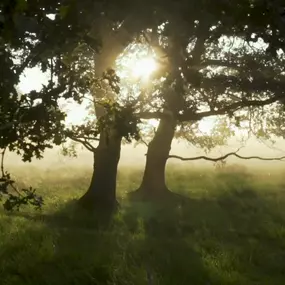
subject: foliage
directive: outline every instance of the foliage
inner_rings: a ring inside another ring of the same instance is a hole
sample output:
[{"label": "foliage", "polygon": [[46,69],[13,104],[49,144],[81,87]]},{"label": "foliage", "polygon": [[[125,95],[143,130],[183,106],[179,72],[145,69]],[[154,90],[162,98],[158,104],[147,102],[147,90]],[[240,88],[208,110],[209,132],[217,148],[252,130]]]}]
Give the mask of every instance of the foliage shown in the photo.
[{"label": "foliage", "polygon": [[[229,1],[204,1],[197,3],[183,1],[178,4],[170,3],[160,10],[160,15],[164,14],[166,18],[162,25],[144,33],[146,40],[160,57],[160,80],[156,80],[153,89],[148,94],[149,101],[146,105],[144,111],[169,112],[177,118],[178,130],[176,137],[185,138],[192,143],[208,150],[216,146],[226,143],[226,138],[232,136],[233,132],[224,127],[224,134],[213,128],[211,135],[202,135],[198,128],[198,122],[204,118],[218,116],[227,116],[229,121],[235,121],[235,129],[240,129],[258,138],[271,139],[273,133],[269,127],[264,127],[275,123],[269,118],[276,108],[283,108],[285,84],[283,68],[285,62],[284,51],[284,20],[282,14],[283,8],[281,3],[270,4],[266,1],[236,1],[238,9]],[[171,9],[171,13],[166,14],[167,8]]]},{"label": "foliage", "polygon": [[[10,179],[11,178],[10,174],[6,172],[0,179],[0,201],[4,198],[6,198],[4,203],[3,205],[4,209],[8,211],[19,210],[21,206],[28,205],[34,206],[36,209],[40,209],[43,205],[43,201],[42,197],[38,195],[34,192],[37,190],[30,187],[28,189],[22,188],[24,189],[17,189],[15,185],[15,181]],[[12,194],[13,190],[15,194]],[[11,188],[12,190],[8,190]]]},{"label": "foliage", "polygon": [[[99,141],[100,134],[105,133],[107,141],[107,144],[110,137],[110,132],[115,131],[117,135],[125,139],[129,143],[133,140],[131,139],[140,140],[140,132],[139,127],[140,119],[136,116],[134,111],[135,107],[132,105],[122,105],[115,101],[113,101],[106,99],[104,99],[96,103],[104,108],[104,115],[97,118],[93,120],[87,120],[82,124],[78,125],[74,125],[65,129],[65,136],[77,143],[80,143],[90,151],[95,153],[96,147],[93,142]],[[72,144],[67,148],[64,147],[64,151],[65,155],[75,155],[75,144]]]},{"label": "foliage", "polygon": [[140,119],[134,114],[134,108],[132,105],[126,106],[121,106],[116,102],[104,102],[103,105],[106,111],[106,114],[98,119],[97,129],[100,134],[102,130],[108,132],[108,128],[117,130],[118,135],[124,137],[130,143],[132,139],[139,140],[140,137],[138,125],[140,123]]},{"label": "foliage", "polygon": [[[285,88],[283,68],[284,62],[284,54],[278,52],[284,48],[284,25],[279,3],[270,4],[266,1],[221,1],[215,2],[208,0],[197,3],[193,1],[122,1],[43,1],[5,0],[0,3],[0,62],[1,66],[0,99],[0,148],[16,152],[22,155],[24,161],[29,161],[34,157],[40,158],[45,149],[65,142],[68,136],[78,141],[91,150],[95,150],[91,143],[102,132],[108,132],[112,128],[128,141],[141,138],[138,128],[140,122],[137,105],[117,103],[115,95],[111,102],[93,102],[97,106],[102,103],[106,114],[98,118],[95,125],[87,124],[70,129],[66,129],[64,124],[65,114],[60,110],[58,101],[71,98],[80,103],[85,95],[99,89],[106,80],[115,94],[120,92],[119,79],[111,68],[99,76],[95,71],[100,63],[105,67],[114,63],[114,57],[135,39],[147,37],[155,52],[164,55],[163,66],[160,73],[156,75],[152,91],[147,91],[147,100],[141,100],[140,108],[156,119],[165,111],[169,111],[176,117],[178,124],[197,121],[209,116],[225,115],[238,118],[240,110],[248,111],[248,117],[257,118],[256,113],[260,106],[276,103],[283,104]],[[40,91],[19,95],[16,89],[20,77],[27,68],[36,66],[49,75],[49,82]],[[202,137],[197,140],[197,144],[207,149],[226,142],[222,137]],[[256,127],[258,136],[266,136],[266,130]],[[257,48],[256,43],[262,46]]]},{"label": "foliage", "polygon": [[71,141],[69,144],[62,144],[62,148],[61,149],[60,154],[64,156],[75,157],[77,157],[77,151],[76,146],[77,148],[77,143],[75,141]]},{"label": "foliage", "polygon": [[37,210],[41,208],[43,204],[43,200],[41,196],[38,196],[35,192],[36,190],[31,187],[27,188],[20,189],[15,185],[15,181],[11,177],[10,173],[4,171],[4,161],[5,149],[1,154],[1,166],[0,189],[0,201],[2,201],[4,197],[5,199],[3,206],[5,210],[10,211],[16,209],[19,211],[20,207],[24,205],[33,205]]},{"label": "foliage", "polygon": [[223,118],[219,118],[214,122],[212,126],[207,133],[200,130],[200,122],[195,122],[182,124],[179,130],[176,131],[175,137],[181,140],[185,140],[192,145],[196,146],[196,147],[200,148],[207,153],[217,146],[226,146],[228,139],[232,137],[235,133],[230,121],[225,117]]},{"label": "foliage", "polygon": [[[54,144],[58,145],[66,140],[64,123],[65,115],[60,109],[58,100],[71,98],[80,102],[83,94],[90,90],[91,86],[96,84],[96,80],[90,59],[94,57],[94,52],[100,44],[98,38],[91,37],[89,33],[91,28],[90,11],[93,17],[99,16],[101,11],[95,8],[93,1],[85,1],[78,3],[71,1],[68,5],[63,1],[33,1],[17,0],[15,1],[1,1],[0,6],[0,62],[1,66],[0,99],[0,149],[13,151],[21,155],[24,161],[31,161],[32,157],[41,158],[45,148],[51,148]],[[36,66],[49,76],[49,82],[38,91],[32,91],[27,94],[18,94],[17,86],[21,76],[27,68],[31,68]],[[85,16],[80,16],[83,11]],[[8,178],[3,174],[3,179]]]}]

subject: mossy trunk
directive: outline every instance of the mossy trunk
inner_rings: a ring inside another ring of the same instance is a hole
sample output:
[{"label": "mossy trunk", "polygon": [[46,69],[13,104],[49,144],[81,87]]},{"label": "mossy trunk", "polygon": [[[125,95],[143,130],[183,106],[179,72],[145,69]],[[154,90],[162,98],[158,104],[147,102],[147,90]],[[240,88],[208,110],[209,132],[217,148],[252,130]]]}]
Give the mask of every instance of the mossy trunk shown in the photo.
[{"label": "mossy trunk", "polygon": [[100,210],[104,211],[111,212],[116,209],[117,205],[116,195],[116,191],[117,169],[120,158],[121,146],[122,137],[121,137],[116,134],[111,135],[107,140],[105,134],[101,134],[99,144],[97,149],[94,155],[94,159],[93,174],[91,180],[89,188],[83,197],[79,201],[80,205],[89,210]]},{"label": "mossy trunk", "polygon": [[146,156],[146,164],[143,176],[142,182],[139,188],[136,192],[139,196],[152,198],[156,197],[158,198],[168,193],[169,191],[166,185],[165,176],[166,165],[171,148],[171,146],[175,131],[176,123],[175,119],[171,117],[167,117],[160,120],[159,126],[153,139],[149,145],[148,150]]}]

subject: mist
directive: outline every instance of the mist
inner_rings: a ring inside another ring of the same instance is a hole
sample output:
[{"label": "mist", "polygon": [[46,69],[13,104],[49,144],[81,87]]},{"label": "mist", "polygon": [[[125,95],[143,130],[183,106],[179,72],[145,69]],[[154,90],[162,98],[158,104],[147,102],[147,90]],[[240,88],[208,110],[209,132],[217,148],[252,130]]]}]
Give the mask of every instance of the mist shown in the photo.
[{"label": "mist", "polygon": [[[7,153],[5,160],[5,165],[10,168],[13,167],[27,167],[29,166],[46,169],[67,168],[65,167],[91,169],[93,164],[93,155],[87,150],[78,145],[77,150],[77,157],[62,156],[61,147],[55,146],[53,149],[45,151],[43,159],[33,159],[31,163],[27,162],[27,163],[22,162],[21,157],[13,153]],[[205,155],[211,157],[218,157],[226,154],[229,152],[235,152],[240,148],[241,144],[239,140],[234,138],[229,141],[228,146],[218,147],[206,154],[203,150],[192,146],[185,142],[175,140],[173,141],[170,155],[176,155],[184,157],[193,157]],[[255,139],[251,139],[247,141],[246,145],[239,150],[238,154],[245,156],[276,157],[280,157],[285,155],[285,144],[283,139],[279,139],[273,146],[269,143],[260,142]],[[118,166],[140,168],[144,167],[145,161],[145,156],[147,149],[145,145],[139,145],[130,144],[126,145],[122,145],[121,158]],[[265,161],[253,159],[251,160],[244,160],[234,157],[230,157],[225,161],[229,164],[237,164],[242,165],[248,168],[267,168],[271,170],[272,168],[280,169],[284,167],[285,165],[283,161]],[[213,167],[214,163],[203,160],[189,161],[183,161],[176,159],[169,159],[168,165],[174,165],[188,168],[189,167],[197,166],[202,167]]]}]

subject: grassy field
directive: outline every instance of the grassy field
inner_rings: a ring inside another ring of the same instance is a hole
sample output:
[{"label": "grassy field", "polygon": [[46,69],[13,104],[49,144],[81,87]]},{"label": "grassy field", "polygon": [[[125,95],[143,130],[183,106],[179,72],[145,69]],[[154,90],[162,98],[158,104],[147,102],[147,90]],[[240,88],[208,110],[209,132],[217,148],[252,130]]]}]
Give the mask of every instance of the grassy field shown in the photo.
[{"label": "grassy field", "polygon": [[100,226],[96,221],[96,217],[91,217],[75,211],[73,200],[80,196],[88,186],[90,175],[88,171],[74,169],[50,170],[40,171],[28,168],[17,172],[20,183],[35,186],[44,197],[46,205],[40,213],[27,208],[18,213],[7,214],[0,210],[0,285],[62,285],[66,284],[95,285],[138,285],[142,284],[163,285],[223,285],[227,284],[244,285],[285,285],[285,171],[279,171],[268,176],[267,171],[248,172],[243,169],[231,168],[223,170],[169,168],[168,173],[168,184],[171,189],[188,197],[180,203],[155,205],[129,202],[126,197],[127,191],[135,189],[141,179],[141,170],[120,169],[118,188],[122,208],[107,227]]}]

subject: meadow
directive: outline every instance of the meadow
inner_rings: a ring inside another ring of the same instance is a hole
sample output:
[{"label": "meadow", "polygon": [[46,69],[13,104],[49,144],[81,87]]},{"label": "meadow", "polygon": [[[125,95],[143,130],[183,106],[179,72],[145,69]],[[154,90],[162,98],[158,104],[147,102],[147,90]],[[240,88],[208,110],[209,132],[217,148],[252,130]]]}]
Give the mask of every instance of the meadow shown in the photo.
[{"label": "meadow", "polygon": [[26,207],[19,212],[9,213],[0,210],[0,285],[61,285],[65,284],[84,285],[212,285],[285,285],[285,170],[276,170],[269,176],[267,170],[250,170],[240,167],[228,167],[218,171],[212,168],[193,168],[169,167],[167,171],[167,182],[171,190],[186,197],[178,201],[167,202],[161,201],[160,205],[143,202],[132,202],[127,199],[128,191],[133,190],[138,186],[141,178],[141,169],[121,168],[118,177],[118,194],[121,208],[108,225],[102,225],[97,217],[77,210],[74,202],[84,191],[89,186],[90,170],[70,168],[40,170],[36,168],[27,167],[14,170],[21,185],[33,185],[45,199],[45,205],[40,212]]}]

